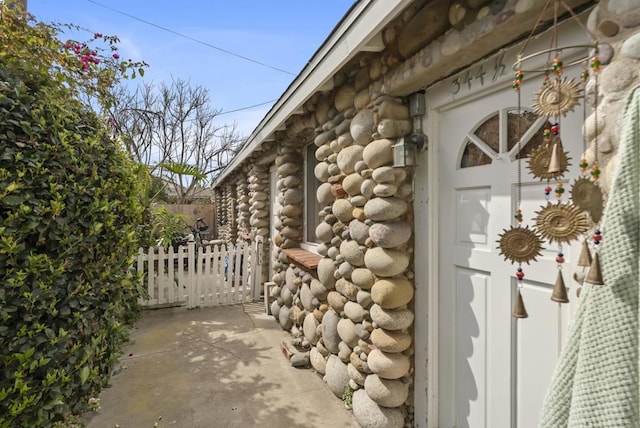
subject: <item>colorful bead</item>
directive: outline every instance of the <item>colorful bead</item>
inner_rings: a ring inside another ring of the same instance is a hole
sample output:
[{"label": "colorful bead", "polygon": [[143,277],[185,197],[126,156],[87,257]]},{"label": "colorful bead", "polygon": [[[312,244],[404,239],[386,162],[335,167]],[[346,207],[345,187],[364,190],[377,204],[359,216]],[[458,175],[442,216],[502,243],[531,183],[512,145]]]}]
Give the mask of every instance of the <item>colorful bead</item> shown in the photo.
[{"label": "colorful bead", "polygon": [[561,264],[565,262],[564,256],[562,252],[559,252],[557,255],[556,260],[555,258],[556,263],[557,263]]},{"label": "colorful bead", "polygon": [[524,74],[521,70],[517,70],[515,73],[515,79],[514,77],[512,88],[517,92],[519,91],[521,83],[522,83]]},{"label": "colorful bead", "polygon": [[593,237],[593,241],[594,245],[598,245],[602,239],[603,238],[600,230],[596,230]]},{"label": "colorful bead", "polygon": [[518,268],[516,273],[516,277],[517,277],[519,281],[522,281],[524,277],[525,276],[523,271],[522,268]]},{"label": "colorful bead", "polygon": [[546,196],[549,196],[553,189],[551,188],[553,187],[548,186],[546,187],[545,187],[544,191]]},{"label": "colorful bead", "polygon": [[559,57],[555,57],[553,61],[553,65],[552,69],[555,74],[558,75],[562,74],[563,70],[563,64],[560,58]]},{"label": "colorful bead", "polygon": [[551,139],[551,131],[549,128],[545,128],[543,132],[543,138],[545,142],[549,142]]},{"label": "colorful bead", "polygon": [[516,210],[516,211],[514,216],[518,223],[522,223],[523,219],[523,217],[522,213],[520,209]]},{"label": "colorful bead", "polygon": [[582,72],[580,76],[582,82],[585,83],[586,83],[589,77],[589,73],[588,69],[585,68]]},{"label": "colorful bead", "polygon": [[557,198],[561,198],[563,193],[565,192],[565,190],[563,186],[563,183],[558,183],[557,182],[555,191],[556,195]]},{"label": "colorful bead", "polygon": [[558,123],[553,123],[551,127],[551,131],[554,136],[557,136],[559,133],[560,128]]},{"label": "colorful bead", "polygon": [[545,74],[545,77],[543,82],[543,86],[548,86],[550,83],[550,78],[548,74]]},{"label": "colorful bead", "polygon": [[588,168],[588,162],[583,158],[580,163],[579,166],[581,169],[582,173],[585,173]]},{"label": "colorful bead", "polygon": [[593,165],[592,168],[591,174],[594,179],[594,180],[598,180],[600,175],[600,170],[598,166],[599,165]]},{"label": "colorful bead", "polygon": [[592,58],[591,66],[592,70],[596,73],[598,73],[600,69],[601,63],[597,55]]}]

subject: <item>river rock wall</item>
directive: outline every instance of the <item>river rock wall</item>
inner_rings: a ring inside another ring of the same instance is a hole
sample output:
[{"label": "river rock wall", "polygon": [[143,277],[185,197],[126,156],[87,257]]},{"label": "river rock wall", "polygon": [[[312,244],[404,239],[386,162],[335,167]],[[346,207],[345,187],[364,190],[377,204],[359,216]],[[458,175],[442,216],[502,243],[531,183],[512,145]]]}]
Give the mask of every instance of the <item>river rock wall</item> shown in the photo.
[{"label": "river rock wall", "polygon": [[622,126],[623,110],[628,93],[640,83],[640,4],[636,1],[614,0],[604,0],[599,3],[590,14],[587,24],[589,31],[596,36],[599,42],[599,58],[603,66],[597,77],[592,73],[586,89],[587,99],[594,111],[586,120],[583,130],[586,140],[590,144],[585,157],[590,165],[597,159],[602,171],[601,184],[605,193],[609,192],[613,176]]},{"label": "river rock wall", "polygon": [[217,223],[216,227],[217,235],[216,239],[222,239],[229,242],[236,239],[237,234],[237,230],[235,226],[234,209],[234,201],[235,195],[234,186],[231,182],[227,182],[217,189],[216,190],[214,199],[216,206],[216,219]]},{"label": "river rock wall", "polygon": [[[321,242],[316,249],[321,256],[316,272],[305,270],[294,264],[281,252],[278,256],[279,269],[272,279],[275,284],[271,311],[282,327],[300,339],[301,346],[308,347],[309,362],[317,372],[322,374],[330,390],[338,397],[353,392],[352,407],[357,420],[364,426],[371,426],[372,420],[380,426],[399,427],[411,420],[412,327],[413,313],[410,306],[413,298],[411,181],[408,169],[392,167],[394,141],[412,130],[408,108],[403,100],[391,97],[379,97],[357,113],[353,104],[356,86],[347,84],[340,88],[332,101],[319,100],[314,116],[318,123],[314,140],[317,163],[314,173],[320,184],[315,195],[322,208],[316,235]],[[282,249],[299,246],[303,193],[302,161],[299,147],[294,150],[283,144],[276,160],[278,171],[278,201],[282,206],[276,241]]]},{"label": "river rock wall", "polygon": [[[400,427],[413,425],[413,322],[414,318],[412,169],[392,167],[392,146],[397,138],[412,131],[406,98],[389,95],[422,89],[460,67],[471,65],[472,61],[522,32],[543,6],[534,0],[508,0],[499,2],[478,1],[454,2],[444,8],[441,2],[419,2],[382,30],[385,51],[359,56],[331,79],[333,89],[312,95],[296,115],[287,120],[285,131],[278,131],[276,141],[247,160],[251,167],[247,174],[250,234],[269,236],[269,201],[277,200],[280,207],[276,214],[273,261],[274,266],[271,312],[279,324],[291,333],[301,351],[292,360],[292,365],[311,365],[325,380],[329,389],[338,397],[349,396],[355,417],[362,427]],[[585,120],[584,132],[588,143],[587,160],[592,163],[597,152],[602,171],[601,181],[606,192],[610,185],[615,162],[624,102],[629,91],[640,83],[640,5],[631,0],[602,0],[589,16],[587,27],[600,41],[599,56],[602,63],[597,86],[593,73],[587,86],[587,100],[596,111]],[[313,172],[319,183],[315,196],[321,207],[316,234],[321,258],[316,270],[304,268],[287,257],[284,250],[299,247],[304,238],[304,146],[313,142],[318,163]],[[229,199],[237,196],[228,185],[222,185],[216,199],[222,221],[234,213]],[[269,195],[268,167],[259,164],[262,157],[274,152],[277,171],[276,195]],[[224,237],[235,238],[232,221],[222,227]],[[449,22],[442,21],[443,11],[448,11]],[[237,216],[238,223],[247,215]]]}]

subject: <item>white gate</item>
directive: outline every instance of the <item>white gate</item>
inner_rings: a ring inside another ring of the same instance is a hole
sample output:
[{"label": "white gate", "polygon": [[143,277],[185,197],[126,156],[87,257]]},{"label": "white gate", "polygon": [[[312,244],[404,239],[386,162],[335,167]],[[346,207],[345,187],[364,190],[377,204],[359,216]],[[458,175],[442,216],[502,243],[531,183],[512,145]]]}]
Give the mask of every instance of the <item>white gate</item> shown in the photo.
[{"label": "white gate", "polygon": [[137,271],[148,296],[140,301],[144,306],[178,306],[185,305],[189,308],[232,304],[252,301],[259,298],[261,288],[259,283],[260,261],[256,254],[261,242],[258,240],[251,243],[240,242],[236,244],[226,243],[198,247],[193,243],[179,247],[175,253],[173,248],[151,247],[146,250],[140,248],[137,259]]}]

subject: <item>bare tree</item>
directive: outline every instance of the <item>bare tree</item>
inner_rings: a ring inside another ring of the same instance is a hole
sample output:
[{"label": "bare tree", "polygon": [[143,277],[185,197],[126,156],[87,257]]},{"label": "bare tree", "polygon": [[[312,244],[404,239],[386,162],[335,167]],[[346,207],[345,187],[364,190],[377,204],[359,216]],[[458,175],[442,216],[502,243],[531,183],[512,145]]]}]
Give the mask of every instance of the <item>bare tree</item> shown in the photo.
[{"label": "bare tree", "polygon": [[214,122],[221,111],[211,107],[211,101],[208,89],[198,85],[192,87],[188,81],[178,79],[168,84],[163,82],[158,85],[148,83],[140,86],[132,93],[122,88],[115,94],[116,101],[110,113],[115,132],[119,134],[124,146],[137,161],[148,166],[153,175],[164,180],[176,196],[176,203],[187,203],[212,180],[233,156],[244,139],[237,132],[236,125],[218,125]]}]

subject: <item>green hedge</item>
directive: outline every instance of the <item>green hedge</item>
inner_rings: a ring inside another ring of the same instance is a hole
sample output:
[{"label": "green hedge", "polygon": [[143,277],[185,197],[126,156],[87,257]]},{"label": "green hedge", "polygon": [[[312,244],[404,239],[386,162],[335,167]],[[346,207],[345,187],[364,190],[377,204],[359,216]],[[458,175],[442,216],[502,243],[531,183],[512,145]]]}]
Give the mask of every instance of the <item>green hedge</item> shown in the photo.
[{"label": "green hedge", "polygon": [[138,289],[130,267],[138,245],[136,230],[145,211],[134,166],[124,152],[109,138],[105,124],[73,95],[66,84],[50,75],[52,68],[32,67],[16,58],[0,57],[0,427],[45,427],[85,410],[89,399],[96,396],[107,381],[127,335],[126,325],[139,317]]}]

